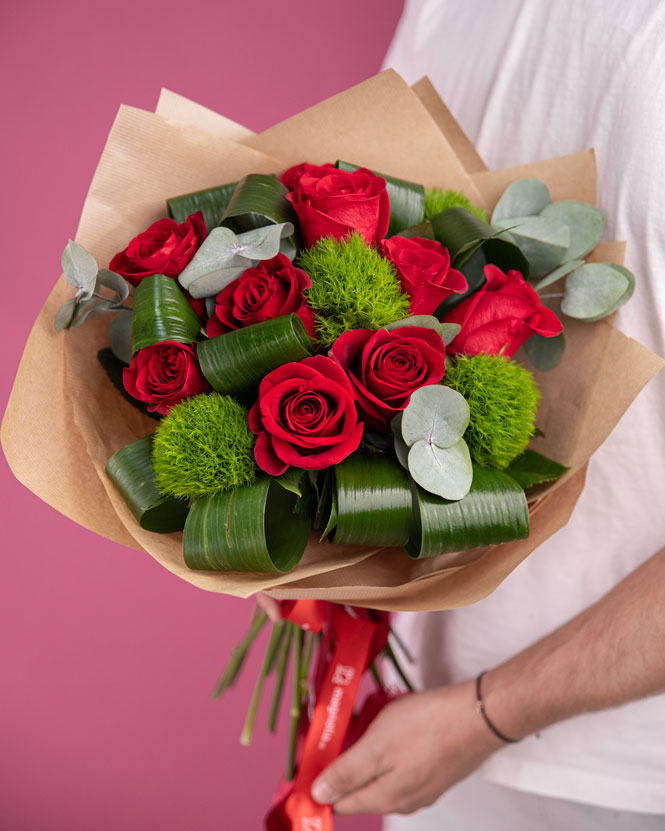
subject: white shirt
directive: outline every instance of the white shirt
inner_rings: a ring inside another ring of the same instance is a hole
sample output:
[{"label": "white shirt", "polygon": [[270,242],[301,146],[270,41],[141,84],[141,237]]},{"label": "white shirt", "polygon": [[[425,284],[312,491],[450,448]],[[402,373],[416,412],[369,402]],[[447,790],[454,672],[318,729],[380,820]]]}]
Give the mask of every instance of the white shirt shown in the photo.
[{"label": "white shirt", "polygon": [[[598,158],[600,204],[609,218],[606,238],[628,241],[626,264],[637,276],[636,294],[617,316],[616,326],[656,352],[665,353],[665,3],[649,0],[409,0],[386,61],[412,83],[427,74],[490,168],[520,164],[594,147]],[[427,615],[404,615],[402,626],[419,646],[423,681],[428,686],[470,677],[506,659],[585,609],[665,544],[665,371],[647,386],[591,462],[586,487],[568,525],[533,553],[490,597],[471,607]],[[665,814],[665,696],[656,696],[617,708],[568,720],[495,754],[480,770],[486,780],[527,791],[619,809]]]}]

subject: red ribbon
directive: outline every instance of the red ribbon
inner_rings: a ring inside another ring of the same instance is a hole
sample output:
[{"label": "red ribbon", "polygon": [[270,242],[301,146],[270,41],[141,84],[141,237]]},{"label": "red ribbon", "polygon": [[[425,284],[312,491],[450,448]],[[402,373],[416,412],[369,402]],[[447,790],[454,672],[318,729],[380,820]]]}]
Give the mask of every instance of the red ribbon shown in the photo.
[{"label": "red ribbon", "polygon": [[304,743],[295,781],[291,783],[283,783],[266,821],[267,831],[333,831],[332,806],[316,804],[311,795],[311,786],[320,773],[334,761],[340,753],[353,715],[354,706],[363,673],[385,642],[387,629],[382,616],[377,620],[363,611],[362,616],[351,614],[342,607],[319,601],[295,601],[290,607],[282,609],[286,617],[312,631],[320,632],[332,611],[332,629],[335,645],[317,694],[316,703]]}]

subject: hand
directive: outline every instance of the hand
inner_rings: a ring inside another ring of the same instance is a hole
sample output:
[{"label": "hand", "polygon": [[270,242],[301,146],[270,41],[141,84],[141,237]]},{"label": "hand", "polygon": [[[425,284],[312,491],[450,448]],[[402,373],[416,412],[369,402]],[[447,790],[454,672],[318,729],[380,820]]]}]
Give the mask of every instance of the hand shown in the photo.
[{"label": "hand", "polygon": [[387,705],[380,713],[360,739],[325,770],[314,783],[312,793],[315,800],[324,804],[333,803],[338,814],[367,813],[409,813],[431,804],[446,790],[467,776],[503,743],[489,731],[476,709],[474,680],[402,697]]}]

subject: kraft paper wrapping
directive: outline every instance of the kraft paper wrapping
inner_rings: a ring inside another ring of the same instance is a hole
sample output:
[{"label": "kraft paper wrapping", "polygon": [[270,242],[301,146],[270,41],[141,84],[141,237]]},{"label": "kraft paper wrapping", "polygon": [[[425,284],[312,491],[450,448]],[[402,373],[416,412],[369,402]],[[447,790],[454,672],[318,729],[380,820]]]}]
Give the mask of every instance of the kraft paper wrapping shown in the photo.
[{"label": "kraft paper wrapping", "polygon": [[[97,351],[107,345],[109,321],[101,316],[80,328],[58,335],[53,328],[54,313],[73,292],[61,277],[48,298],[29,337],[2,425],[2,446],[15,476],[47,503],[80,524],[115,541],[150,554],[174,574],[206,590],[246,597],[262,589],[281,599],[313,597],[391,610],[435,610],[469,604],[489,594],[531,551],[566,523],[583,488],[587,460],[606,438],[640,390],[663,365],[663,360],[604,321],[592,325],[566,320],[567,351],[556,370],[537,375],[544,399],[537,420],[548,438],[535,440],[533,446],[572,468],[557,484],[540,490],[530,504],[532,530],[528,540],[414,561],[401,550],[332,546],[312,538],[301,563],[287,576],[190,571],[183,562],[180,534],[158,535],[142,530],[103,471],[108,458],[122,446],[155,430],[155,423],[126,402],[106,378],[97,361]],[[426,78],[411,88],[390,69],[257,135],[200,105],[164,90],[156,114],[121,106],[86,199],[76,238],[104,265],[135,236],[164,214],[166,197],[235,180],[250,172],[276,172],[304,160],[319,163],[341,158],[410,180],[462,190],[473,201],[491,208],[507,183],[528,174],[547,181],[555,199],[570,198],[595,202],[595,165],[592,151],[507,170],[489,172]],[[593,259],[622,262],[622,243],[600,243]]]}]

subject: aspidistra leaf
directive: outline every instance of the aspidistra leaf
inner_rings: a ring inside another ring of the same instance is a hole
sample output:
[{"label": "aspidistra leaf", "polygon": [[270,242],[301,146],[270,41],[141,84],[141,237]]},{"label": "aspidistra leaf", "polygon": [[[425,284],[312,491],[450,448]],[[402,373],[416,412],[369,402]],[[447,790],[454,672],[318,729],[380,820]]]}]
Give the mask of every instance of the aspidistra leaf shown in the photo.
[{"label": "aspidistra leaf", "polygon": [[192,309],[187,299],[173,278],[159,274],[149,276],[141,280],[134,292],[132,330],[133,354],[140,349],[158,342],[170,340],[190,344],[201,338],[201,322]]}]

